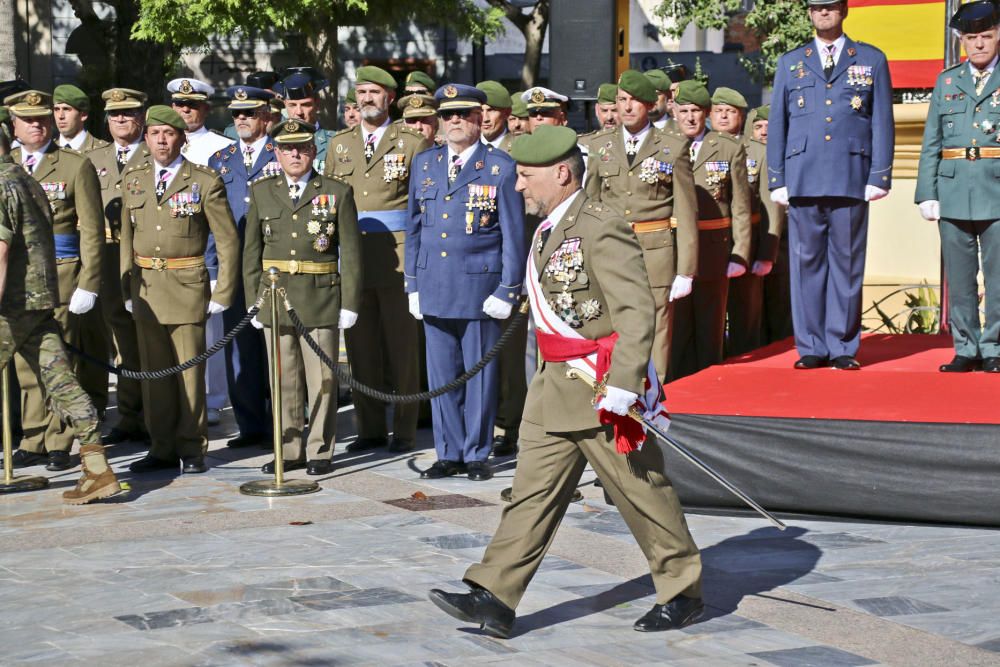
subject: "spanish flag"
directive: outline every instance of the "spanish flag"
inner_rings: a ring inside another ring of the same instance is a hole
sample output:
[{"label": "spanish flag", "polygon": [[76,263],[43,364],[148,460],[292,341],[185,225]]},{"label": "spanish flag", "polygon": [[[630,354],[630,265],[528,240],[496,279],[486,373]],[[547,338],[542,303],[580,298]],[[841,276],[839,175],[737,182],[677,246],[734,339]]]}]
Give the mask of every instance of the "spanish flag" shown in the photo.
[{"label": "spanish flag", "polygon": [[894,88],[933,88],[937,75],[944,67],[945,30],[947,19],[946,1],[938,0],[849,0],[849,12],[844,24],[845,31],[852,39],[869,43],[884,51],[888,59]]}]

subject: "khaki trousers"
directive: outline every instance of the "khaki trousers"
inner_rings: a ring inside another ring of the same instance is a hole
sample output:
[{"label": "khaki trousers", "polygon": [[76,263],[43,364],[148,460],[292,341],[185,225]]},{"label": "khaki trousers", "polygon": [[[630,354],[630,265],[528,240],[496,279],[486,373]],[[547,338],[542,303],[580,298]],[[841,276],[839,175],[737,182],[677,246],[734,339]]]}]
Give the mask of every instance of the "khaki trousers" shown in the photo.
[{"label": "khaki trousers", "polygon": [[513,483],[512,501],[503,511],[501,522],[481,562],[468,569],[463,580],[487,589],[512,609],[517,606],[550,545],[588,460],[619,510],[648,561],[659,603],[666,603],[678,594],[693,597],[701,597],[701,563],[699,551],[688,530],[683,511],[670,481],[663,471],[664,463],[661,450],[652,442],[628,456],[616,454],[611,427],[569,433],[547,434],[540,425],[524,420],[520,428],[521,449]]},{"label": "khaki trousers", "polygon": [[503,429],[506,435],[516,438],[521,420],[527,391],[527,379],[525,369],[525,359],[528,337],[528,322],[530,318],[526,316],[515,328],[507,342],[498,355],[499,376],[498,407],[495,425]]},{"label": "khaki trousers", "polygon": [[[281,406],[283,459],[290,461],[330,459],[333,454],[336,432],[338,382],[335,372],[324,364],[304,339],[290,327],[279,327],[278,343],[281,359]],[[320,327],[309,330],[310,335],[332,359],[336,360],[339,347],[339,330],[335,327]],[[271,330],[268,326],[264,331],[268,354],[269,370],[273,373]],[[309,411],[309,431],[303,450],[304,416],[307,406]]]},{"label": "khaki trousers", "polygon": [[[99,302],[108,336],[114,342],[114,351],[123,366],[132,369],[138,369],[140,365],[140,357],[135,322],[130,314],[125,309],[120,285],[119,266],[119,245],[115,243],[106,243],[102,272],[102,279]],[[117,427],[131,433],[144,432],[145,428],[142,412],[142,390],[140,381],[118,376],[116,389],[119,418]]]},{"label": "khaki trousers", "polygon": [[673,303],[673,329],[668,380],[676,380],[722,362],[726,311],[729,286],[729,278],[708,280],[694,280],[692,294]]},{"label": "khaki trousers", "polygon": [[670,357],[671,335],[673,320],[673,310],[669,301],[670,287],[652,287],[651,292],[653,296],[655,305],[655,324],[653,344],[651,355],[657,376],[661,383],[665,383]]}]

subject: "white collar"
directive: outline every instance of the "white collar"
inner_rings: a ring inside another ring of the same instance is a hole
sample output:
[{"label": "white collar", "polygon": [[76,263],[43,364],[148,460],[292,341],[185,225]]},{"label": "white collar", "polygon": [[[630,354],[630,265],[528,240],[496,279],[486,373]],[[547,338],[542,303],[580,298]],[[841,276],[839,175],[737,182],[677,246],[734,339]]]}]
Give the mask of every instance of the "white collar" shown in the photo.
[{"label": "white collar", "polygon": [[191,140],[199,137],[209,132],[206,126],[203,125],[202,127],[194,131],[186,132],[186,136],[188,140]]},{"label": "white collar", "polygon": [[117,155],[117,153],[120,149],[125,148],[127,157],[131,157],[140,144],[140,140],[138,139],[124,146],[123,146],[115,141],[112,142],[115,150],[115,154]]},{"label": "white collar", "polygon": [[[471,145],[460,153],[457,154],[463,166],[467,164],[478,147],[480,142],[476,142]],[[456,154],[450,145],[448,147],[448,158],[447,163],[450,167],[452,163],[452,157]]]},{"label": "white collar", "polygon": [[170,179],[177,173],[184,159],[182,156],[178,156],[173,162],[168,165],[164,166],[158,163],[155,159],[153,160],[154,176],[154,181],[158,176],[159,172],[165,169],[170,173]]},{"label": "white collar", "polygon": [[970,72],[974,75],[978,73],[979,71],[983,71],[991,74],[1000,60],[1000,56],[995,56],[992,60],[987,67],[982,70],[978,70],[971,62],[969,64]]},{"label": "white collar", "polygon": [[70,139],[66,140],[63,136],[59,136],[62,141],[61,146],[71,148],[74,150],[79,151],[87,137],[89,133],[84,129]]},{"label": "white collar", "polygon": [[299,178],[293,180],[286,172],[284,175],[289,188],[295,184],[300,184],[304,187],[302,189],[303,193],[305,188],[304,186],[307,185],[311,178],[312,174],[312,170],[311,170]]},{"label": "white collar", "polygon": [[246,148],[249,146],[252,150],[252,158],[255,160],[261,153],[265,144],[266,144],[268,138],[266,134],[263,134],[259,139],[248,145],[241,139],[239,139],[239,150],[242,156],[245,152]]},{"label": "white collar", "polygon": [[378,145],[386,129],[390,124],[390,119],[388,116],[383,124],[374,130],[370,132],[365,128],[363,122],[360,127],[363,135],[364,143],[367,143],[369,136],[373,135],[375,136],[374,145]]},{"label": "white collar", "polygon": [[623,125],[621,126],[623,131],[624,141],[627,143],[631,139],[635,139],[637,148],[642,145],[647,135],[653,127],[648,121],[645,127],[637,133],[633,134]]},{"label": "white collar", "polygon": [[552,230],[559,224],[574,201],[582,190],[583,189],[578,189],[559,204],[554,210],[550,212],[546,219],[552,223]]},{"label": "white collar", "polygon": [[665,128],[666,125],[670,118],[670,116],[666,114],[659,119],[653,122],[653,124],[656,128],[661,129]]},{"label": "white collar", "polygon": [[495,148],[500,149],[500,145],[507,135],[508,132],[505,128],[500,135],[496,139],[492,141],[487,140],[483,134],[479,140],[485,145],[490,145]]},{"label": "white collar", "polygon": [[[839,62],[840,55],[843,51],[846,40],[846,34],[841,34],[832,44],[834,46],[833,57],[835,64]],[[815,42],[819,56],[821,65],[824,63],[829,47],[831,44],[823,41],[817,36]]]}]

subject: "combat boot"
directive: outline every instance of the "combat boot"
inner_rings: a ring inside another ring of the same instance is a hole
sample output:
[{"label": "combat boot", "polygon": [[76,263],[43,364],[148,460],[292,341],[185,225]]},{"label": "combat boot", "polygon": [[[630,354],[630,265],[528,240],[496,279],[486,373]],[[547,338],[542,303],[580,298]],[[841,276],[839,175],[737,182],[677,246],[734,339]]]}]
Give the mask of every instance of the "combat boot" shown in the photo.
[{"label": "combat boot", "polygon": [[82,475],[74,489],[63,493],[64,504],[80,505],[112,496],[120,491],[121,487],[107,461],[103,446],[98,444],[81,445],[80,455],[82,467]]}]

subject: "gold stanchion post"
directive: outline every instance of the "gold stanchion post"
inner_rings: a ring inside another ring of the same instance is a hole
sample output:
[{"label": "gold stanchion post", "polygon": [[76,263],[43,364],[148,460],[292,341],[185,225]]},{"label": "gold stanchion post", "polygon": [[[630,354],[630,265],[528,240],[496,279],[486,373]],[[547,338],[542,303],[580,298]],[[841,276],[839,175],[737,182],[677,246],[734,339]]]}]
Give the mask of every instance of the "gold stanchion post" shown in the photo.
[{"label": "gold stanchion post", "polygon": [[50,481],[46,478],[39,476],[30,476],[14,477],[13,473],[12,428],[10,410],[9,383],[9,372],[10,362],[3,367],[0,377],[2,384],[2,406],[3,428],[2,436],[4,477],[3,481],[0,485],[0,493],[14,493],[41,489],[47,487]]},{"label": "gold stanchion post", "polygon": [[316,482],[308,480],[284,480],[282,436],[281,358],[279,342],[279,290],[277,285],[280,273],[277,269],[272,267],[268,271],[271,286],[269,291],[271,316],[270,339],[271,345],[270,358],[272,371],[271,376],[271,389],[273,420],[273,435],[275,480],[259,480],[242,484],[239,491],[244,495],[277,497],[309,494],[321,490]]}]

